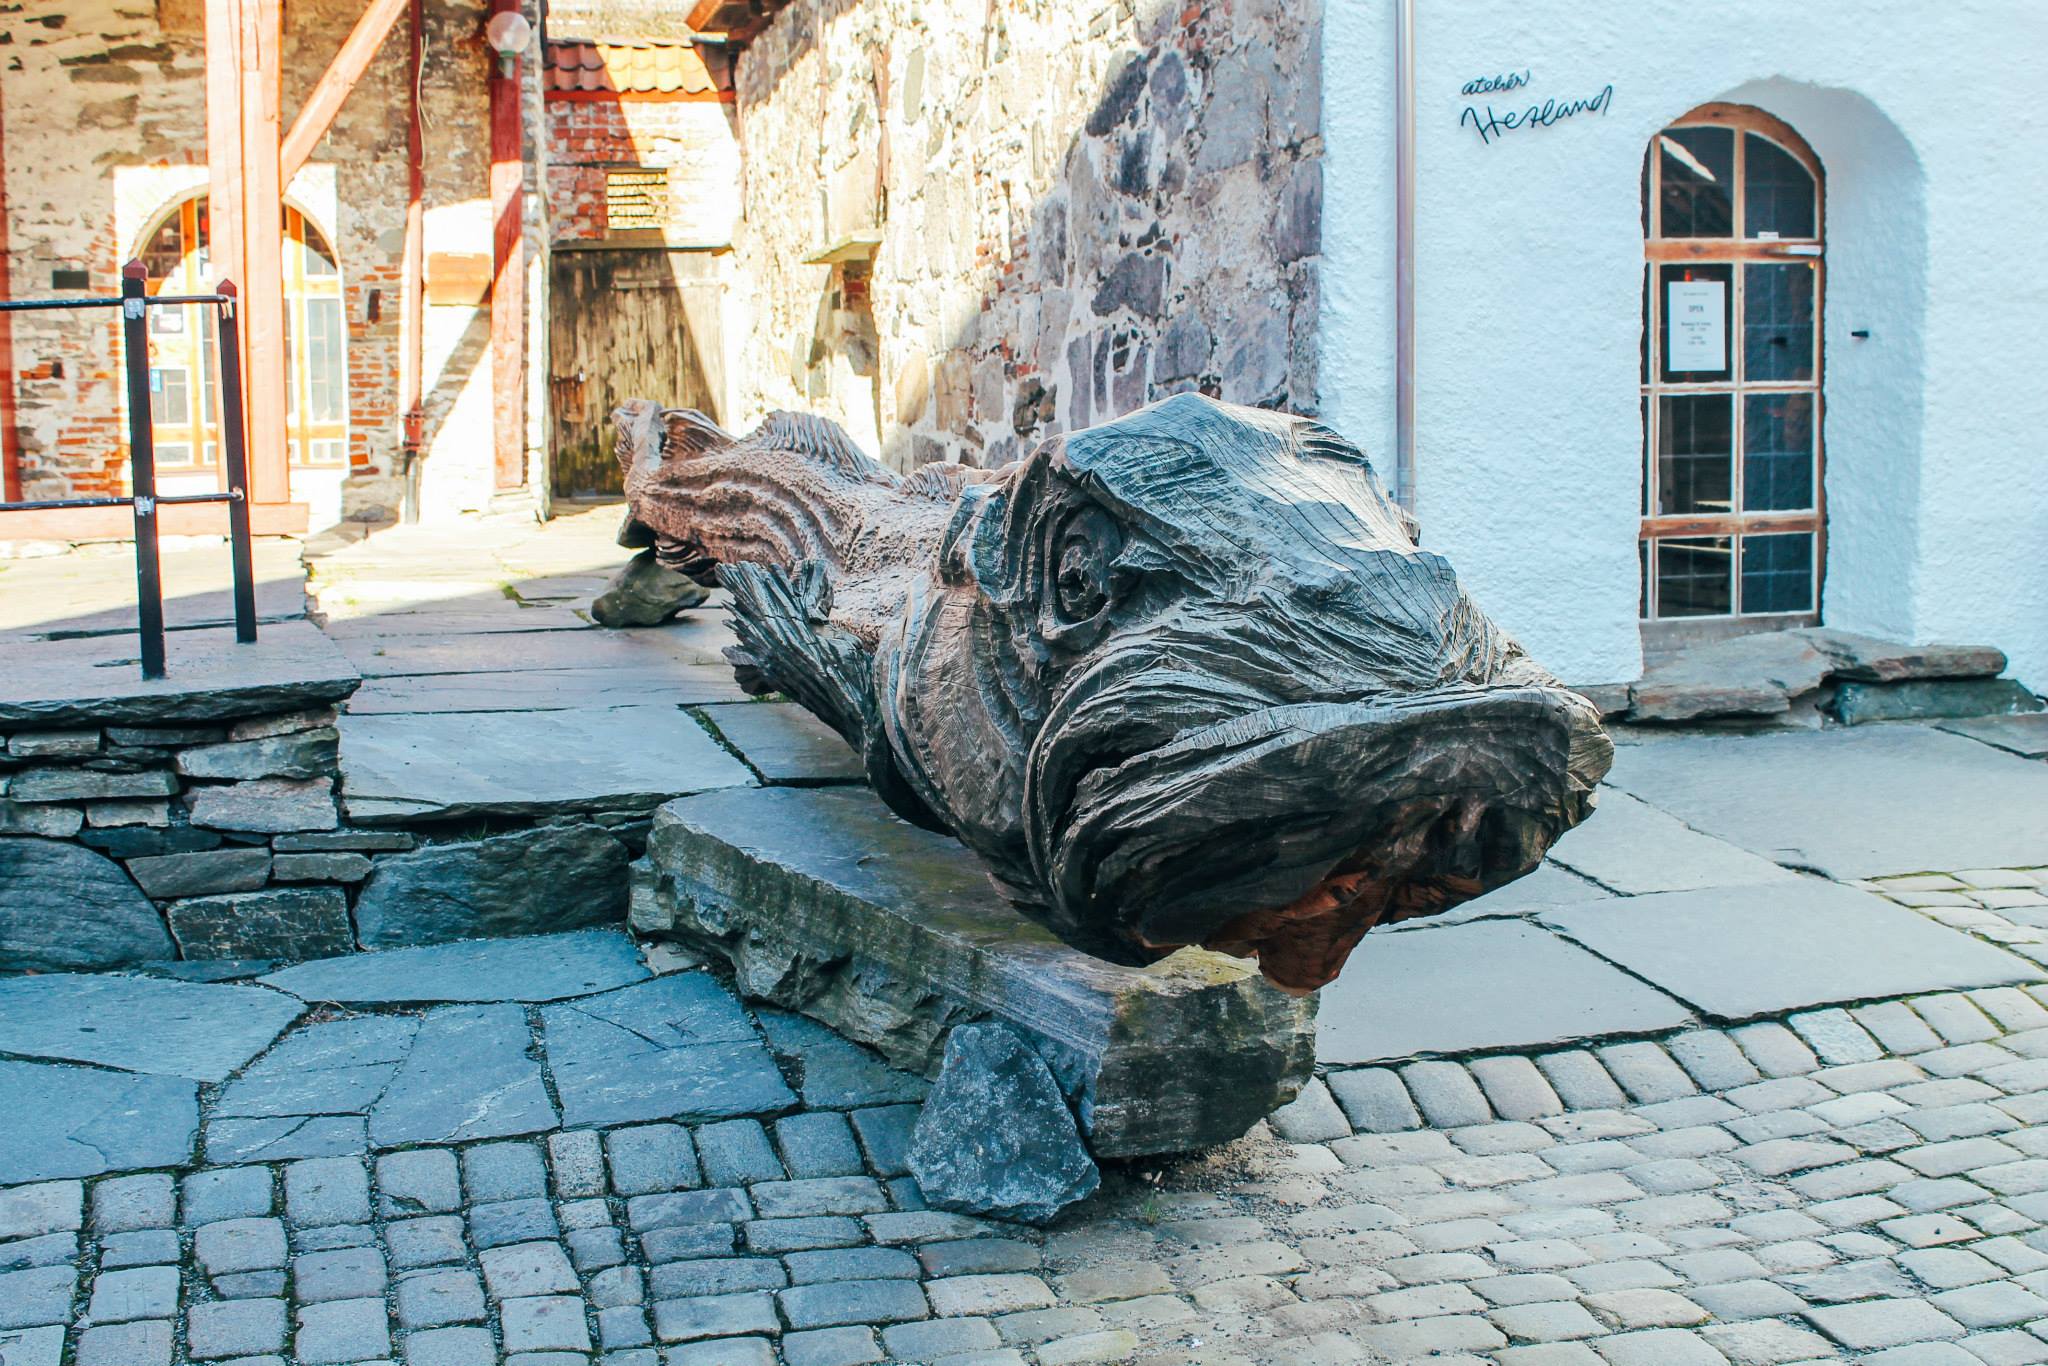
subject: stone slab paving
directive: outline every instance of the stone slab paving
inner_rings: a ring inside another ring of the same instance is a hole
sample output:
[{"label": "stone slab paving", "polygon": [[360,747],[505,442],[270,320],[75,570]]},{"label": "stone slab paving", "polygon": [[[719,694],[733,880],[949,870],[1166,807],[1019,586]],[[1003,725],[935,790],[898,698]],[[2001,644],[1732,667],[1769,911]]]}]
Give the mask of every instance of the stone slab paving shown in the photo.
[{"label": "stone slab paving", "polygon": [[[0,638],[133,632],[136,624],[133,547],[125,543],[98,543],[43,557],[0,560]],[[165,538],[159,557],[166,626],[173,631],[232,623],[231,558],[225,538]],[[306,602],[297,541],[262,536],[251,543],[258,619],[265,622],[305,616]]]},{"label": "stone slab paving", "polygon": [[1936,722],[1936,729],[1964,736],[2021,756],[2035,759],[2048,758],[2048,712],[2021,715],[1977,717]]},{"label": "stone slab paving", "polygon": [[[546,815],[558,811],[649,809],[671,796],[753,783],[753,774],[690,715],[672,704],[553,712],[541,726],[529,715],[513,712],[348,715],[341,719],[340,757],[345,811],[360,821],[367,806],[374,820],[447,818],[476,814]],[[546,745],[546,761],[535,763],[535,740]]]},{"label": "stone slab paving", "polygon": [[1964,867],[2002,867],[2034,862],[2041,858],[2048,803],[2048,767],[1968,738],[1918,725],[1890,724],[1826,730],[1759,734],[1679,734],[1619,745],[1609,782],[1692,827],[1777,863],[1810,868],[1839,880]]},{"label": "stone slab paving", "polygon": [[[1486,1049],[1527,1048],[1587,1037],[1668,1029],[1691,1021],[1691,1008],[1538,925],[1490,919],[1367,939],[1338,980],[1320,993],[1317,1058],[1331,1065]],[[1607,900],[1591,905],[1632,908],[1634,900]]]},{"label": "stone slab paving", "polygon": [[[1326,1070],[1298,1100],[1238,1143],[1188,1159],[1111,1167],[1102,1193],[1045,1231],[931,1212],[903,1168],[903,1147],[925,1085],[801,1017],[747,1008],[705,969],[652,974],[623,934],[591,933],[397,951],[301,966],[252,984],[195,985],[221,1035],[252,1056],[209,1081],[138,1073],[126,1052],[86,1065],[30,1030],[0,1065],[0,1351],[10,1366],[217,1361],[796,1366],[876,1362],[999,1365],[1288,1366],[1391,1361],[1533,1363],[2048,1362],[2048,984],[1911,994],[1718,1028],[1657,1022],[1588,1041]],[[1870,883],[1867,896],[1979,942],[2047,956],[2048,869],[1980,869]],[[295,1021],[269,1047],[248,1041],[252,994]],[[1540,934],[1524,921],[1484,920],[1446,930],[1388,935],[1380,948],[1448,933]],[[24,1135],[18,1118],[76,1095],[63,1135]],[[260,1149],[245,1131],[276,1126]]]}]

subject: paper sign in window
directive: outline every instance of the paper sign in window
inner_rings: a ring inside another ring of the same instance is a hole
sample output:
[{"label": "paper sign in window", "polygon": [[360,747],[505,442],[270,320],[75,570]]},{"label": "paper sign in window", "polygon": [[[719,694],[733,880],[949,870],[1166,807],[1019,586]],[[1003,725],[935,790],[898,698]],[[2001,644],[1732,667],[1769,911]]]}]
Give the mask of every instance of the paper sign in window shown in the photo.
[{"label": "paper sign in window", "polygon": [[1672,372],[1722,372],[1728,369],[1725,298],[1726,284],[1721,281],[1668,281],[1667,286],[1666,315],[1666,368]]}]

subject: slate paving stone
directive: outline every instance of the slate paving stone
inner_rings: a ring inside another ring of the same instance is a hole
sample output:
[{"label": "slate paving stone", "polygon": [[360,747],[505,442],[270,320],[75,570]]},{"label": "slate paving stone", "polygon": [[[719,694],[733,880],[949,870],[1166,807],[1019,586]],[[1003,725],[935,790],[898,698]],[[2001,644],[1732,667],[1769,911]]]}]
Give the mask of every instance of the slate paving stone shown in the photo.
[{"label": "slate paving stone", "polygon": [[578,708],[553,713],[548,722],[550,753],[547,764],[532,763],[533,718],[517,712],[348,715],[341,722],[341,765],[345,806],[368,800],[408,803],[417,817],[435,819],[483,814],[531,814],[648,809],[674,796],[753,783],[753,776],[678,706],[649,706]]},{"label": "slate paving stone", "polygon": [[133,1072],[214,1082],[224,1079],[272,1043],[304,1009],[292,998],[251,986],[185,983],[138,976],[52,974],[0,980],[0,1051],[24,1057],[92,1063]]},{"label": "slate paving stone", "polygon": [[188,1310],[187,1339],[189,1354],[196,1360],[240,1357],[278,1351],[283,1348],[287,1323],[286,1303],[275,1298],[193,1303]]},{"label": "slate paving stone", "polygon": [[284,1117],[241,1118],[225,1117],[208,1123],[204,1133],[204,1154],[209,1162],[265,1162],[337,1156],[361,1152],[367,1146],[365,1121],[359,1117],[290,1116]]},{"label": "slate paving stone", "polygon": [[866,776],[859,756],[839,735],[798,704],[753,702],[745,704],[706,706],[699,710],[721,734],[767,782],[804,784],[862,782]]},{"label": "slate paving stone", "polygon": [[73,1293],[78,1273],[70,1266],[55,1266],[0,1273],[0,1329],[24,1328],[63,1323],[69,1318]]},{"label": "slate paving stone", "polygon": [[307,1000],[352,1004],[500,1002],[547,1002],[601,992],[649,978],[629,935],[616,931],[587,931],[381,950],[301,964],[264,977],[262,982]]},{"label": "slate paving stone", "polygon": [[759,1043],[737,1001],[705,973],[680,973],[574,1003],[544,1007],[542,1015],[548,1058],[562,1104],[564,1125],[616,1124],[667,1118],[705,1119],[780,1112],[797,1102],[765,1048]]},{"label": "slate paving stone", "polygon": [[122,1075],[97,1069],[0,1060],[0,1169],[16,1180],[35,1180],[179,1166],[191,1160],[199,1123],[197,1082],[175,1077]]},{"label": "slate paving stone", "polygon": [[2040,970],[2026,961],[1867,893],[1812,879],[1764,887],[1661,894],[1545,912],[1541,918],[1590,948],[1716,1018],[1741,1020],[1816,1004],[2040,980]]},{"label": "slate paving stone", "polygon": [[411,1045],[418,1028],[417,1019],[395,1016],[369,1016],[313,1022],[293,1031],[230,1082],[212,1108],[214,1115],[267,1117],[366,1113],[390,1082]]},{"label": "slate paving stone", "polygon": [[[357,937],[365,948],[401,947],[495,936],[571,931],[625,921],[627,905],[626,866],[632,854],[613,831],[596,823],[550,824],[473,839],[436,842],[379,860],[353,904]],[[562,896],[563,888],[575,888],[574,896]]]},{"label": "slate paving stone", "polygon": [[131,1323],[90,1327],[79,1335],[74,1366],[168,1366],[172,1359],[173,1343],[172,1324],[167,1321],[144,1321]]},{"label": "slate paving stone", "polygon": [[418,1149],[385,1154],[378,1158],[375,1171],[379,1195],[379,1213],[385,1216],[454,1211],[460,1207],[462,1194],[456,1153],[443,1149]]},{"label": "slate paving stone", "polygon": [[407,1334],[404,1343],[405,1366],[496,1366],[497,1358],[496,1346],[488,1329],[455,1327],[430,1329]]},{"label": "slate paving stone", "polygon": [[292,1271],[295,1297],[303,1303],[382,1296],[387,1283],[386,1265],[381,1251],[371,1247],[353,1247],[303,1253],[294,1260]]},{"label": "slate paving stone", "polygon": [[2040,811],[2048,806],[2048,768],[1964,738],[1913,725],[1902,724],[1763,735],[1690,735],[1619,747],[1608,781],[1693,827],[1771,860],[1849,880],[1941,868],[2028,866],[2040,862]]},{"label": "slate paving stone", "polygon": [[1591,817],[1559,839],[1548,857],[1556,862],[1625,895],[1787,881],[1797,875],[1762,857],[1689,828],[1682,822],[1623,791],[1607,788],[1598,793],[1600,800]]},{"label": "slate paving stone", "polygon": [[528,1053],[531,1037],[524,1012],[517,1004],[441,1006],[425,1014],[411,1052],[370,1116],[369,1137],[379,1149],[419,1143],[443,1143],[542,1132],[556,1127],[556,1116],[537,1063]]},{"label": "slate paving stone", "polygon": [[391,1347],[384,1302],[380,1299],[356,1299],[304,1305],[297,1310],[293,1343],[295,1360],[303,1366],[327,1366],[331,1363],[362,1362],[390,1356]]},{"label": "slate paving stone", "polygon": [[[1317,1060],[1327,1065],[1344,1065],[1436,1053],[1536,1047],[1597,1035],[1651,1032],[1690,1022],[1693,1013],[1684,1005],[1540,927],[1510,921],[1487,920],[1387,936],[1348,965],[1345,973],[1319,994]],[[1576,910],[1590,912],[1606,906],[1637,907],[1639,898],[1587,902]],[[1486,1011],[1470,1009],[1473,999],[1488,1002]]]},{"label": "slate paving stone", "polygon": [[1935,729],[1967,737],[1998,749],[2032,759],[2048,758],[2048,714],[2033,713],[2020,715],[1981,717],[1939,721]]},{"label": "slate paving stone", "polygon": [[114,1178],[94,1183],[91,1201],[91,1225],[95,1233],[101,1236],[129,1231],[167,1228],[175,1222],[176,1187],[168,1173],[151,1174]]},{"label": "slate paving stone", "polygon": [[841,1110],[891,1103],[922,1102],[930,1088],[923,1078],[890,1067],[875,1054],[803,1016],[764,1008],[756,1013],[759,1024],[777,1053],[801,1059],[803,1067],[801,1087],[804,1104],[814,1109]]}]

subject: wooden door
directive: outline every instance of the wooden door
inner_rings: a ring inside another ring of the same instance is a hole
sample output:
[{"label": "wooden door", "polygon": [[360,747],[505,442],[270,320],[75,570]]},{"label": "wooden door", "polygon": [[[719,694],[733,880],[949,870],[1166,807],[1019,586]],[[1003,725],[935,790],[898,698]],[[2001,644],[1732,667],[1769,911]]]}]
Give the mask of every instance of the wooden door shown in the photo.
[{"label": "wooden door", "polygon": [[646,397],[665,404],[714,412],[700,357],[687,325],[681,290],[668,253],[660,250],[555,251],[550,321],[551,402],[553,423],[552,490],[556,498],[599,498],[622,494],[621,471],[614,454],[610,413],[627,398]]}]

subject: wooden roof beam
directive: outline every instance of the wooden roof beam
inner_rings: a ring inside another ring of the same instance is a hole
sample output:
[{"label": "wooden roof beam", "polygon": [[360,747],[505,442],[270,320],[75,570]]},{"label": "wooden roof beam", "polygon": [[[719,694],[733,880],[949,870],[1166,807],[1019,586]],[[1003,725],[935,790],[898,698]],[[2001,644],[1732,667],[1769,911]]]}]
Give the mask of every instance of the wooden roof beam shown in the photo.
[{"label": "wooden roof beam", "polygon": [[386,35],[394,27],[396,19],[407,10],[408,0],[371,0],[300,110],[280,146],[280,184],[289,184],[328,130],[346,98],[362,78]]}]

